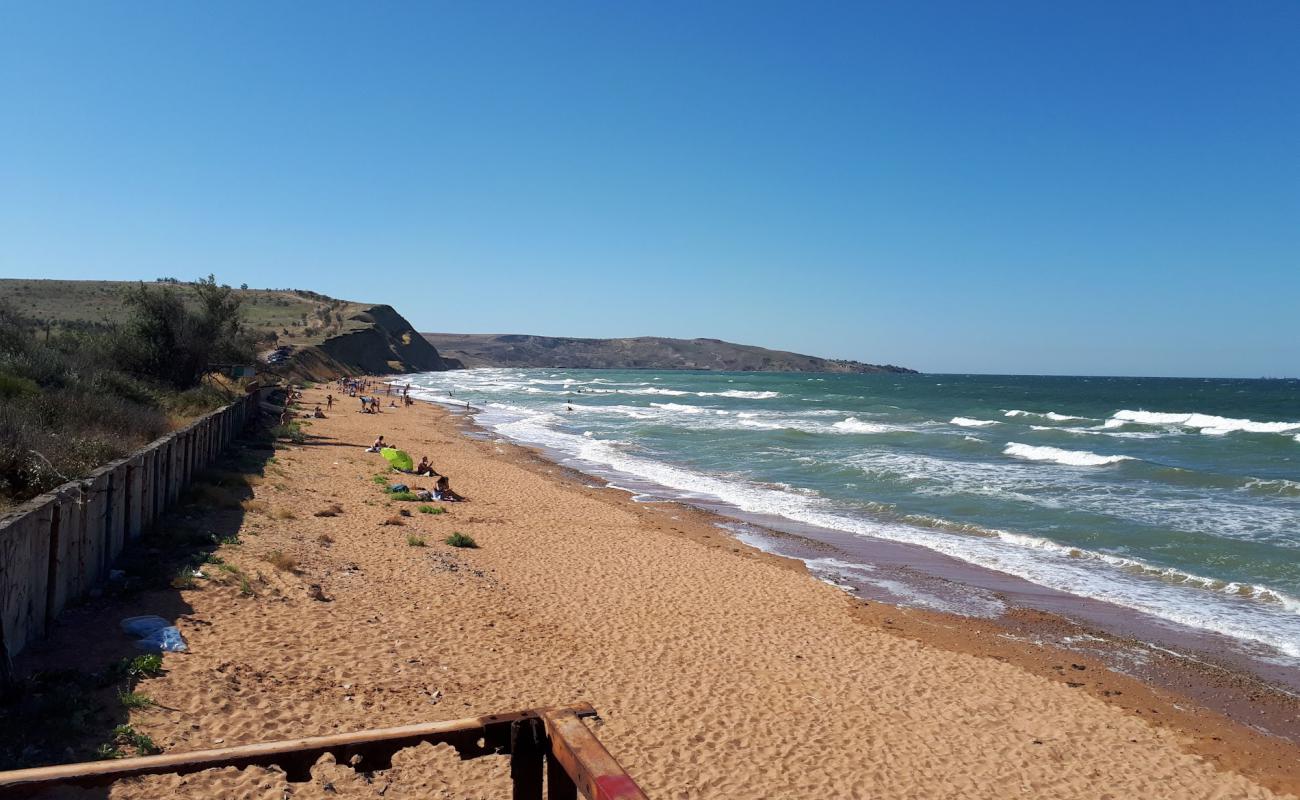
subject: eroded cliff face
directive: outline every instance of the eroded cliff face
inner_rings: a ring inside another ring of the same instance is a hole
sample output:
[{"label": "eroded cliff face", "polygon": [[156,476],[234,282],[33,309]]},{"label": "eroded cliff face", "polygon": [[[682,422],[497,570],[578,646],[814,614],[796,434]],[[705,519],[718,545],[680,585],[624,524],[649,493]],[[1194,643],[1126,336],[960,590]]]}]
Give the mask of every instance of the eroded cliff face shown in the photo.
[{"label": "eroded cliff face", "polygon": [[462,367],[459,361],[442,357],[435,347],[414,330],[408,321],[389,305],[378,305],[363,310],[348,318],[361,326],[329,338],[320,344],[296,352],[289,370],[295,377],[313,380],[323,380],[343,375],[371,374],[375,375],[448,370]]}]

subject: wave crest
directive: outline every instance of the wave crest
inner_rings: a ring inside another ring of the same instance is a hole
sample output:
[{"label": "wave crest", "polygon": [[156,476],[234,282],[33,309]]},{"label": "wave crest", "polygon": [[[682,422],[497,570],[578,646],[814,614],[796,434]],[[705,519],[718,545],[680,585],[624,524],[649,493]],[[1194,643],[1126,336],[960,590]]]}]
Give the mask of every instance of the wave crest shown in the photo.
[{"label": "wave crest", "polygon": [[838,430],[851,433],[882,433],[889,432],[896,429],[890,426],[880,424],[861,421],[855,417],[849,417],[846,419],[832,424],[832,427]]},{"label": "wave crest", "polygon": [[1004,447],[1003,454],[1028,460],[1047,462],[1070,466],[1102,466],[1132,460],[1132,457],[1120,455],[1102,455],[1086,451],[1076,451],[1044,446],[1035,446],[1011,442]]},{"label": "wave crest", "polygon": [[966,427],[985,427],[1000,424],[998,421],[990,420],[985,420],[963,417],[955,417],[950,420],[950,424]]},{"label": "wave crest", "polygon": [[721,392],[697,392],[697,395],[702,397],[709,396],[750,399],[770,399],[780,396],[780,393],[775,391],[757,391],[735,390],[729,390]]},{"label": "wave crest", "polygon": [[1004,410],[1004,415],[1008,417],[1036,417],[1060,422],[1069,421],[1085,421],[1093,418],[1061,414],[1053,411],[1045,412],[1035,412],[1016,409]]},{"label": "wave crest", "polygon": [[1247,419],[1229,418],[1192,412],[1182,413],[1153,412],[1123,409],[1113,414],[1104,424],[1104,428],[1115,428],[1130,424],[1156,426],[1173,426],[1197,429],[1204,435],[1223,435],[1235,432],[1262,433],[1288,433],[1300,429],[1300,422],[1260,422]]}]

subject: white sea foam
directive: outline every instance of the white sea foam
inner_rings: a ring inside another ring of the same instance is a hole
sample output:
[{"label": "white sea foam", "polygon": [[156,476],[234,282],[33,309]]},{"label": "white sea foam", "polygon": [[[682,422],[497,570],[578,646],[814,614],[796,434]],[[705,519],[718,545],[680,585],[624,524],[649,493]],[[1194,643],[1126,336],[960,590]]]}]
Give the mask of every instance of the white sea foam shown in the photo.
[{"label": "white sea foam", "polygon": [[844,514],[823,498],[711,475],[638,456],[598,440],[556,430],[553,425],[563,421],[549,413],[495,425],[500,434],[554,448],[587,464],[633,475],[679,492],[685,499],[706,498],[722,501],[748,513],[776,515],[807,524],[922,546],[977,565],[1014,575],[1044,586],[1146,612],[1182,624],[1269,646],[1294,658],[1300,658],[1300,601],[1270,589],[1224,592],[1225,584],[1164,576],[1162,569],[1137,561],[1061,545],[1042,538],[994,530],[978,536],[940,531]]},{"label": "white sea foam", "polygon": [[690,414],[701,414],[708,410],[702,407],[673,403],[661,403],[651,402],[650,406],[668,411]]},{"label": "white sea foam", "polygon": [[832,424],[832,427],[842,432],[860,434],[869,434],[890,432],[896,430],[897,427],[875,423],[864,422],[854,417],[850,417],[846,419]]},{"label": "white sea foam", "polygon": [[[748,409],[732,415],[628,404],[623,411],[594,403],[579,414],[541,414],[521,408],[490,408],[477,419],[500,434],[553,448],[596,472],[626,474],[673,490],[677,496],[716,499],[751,513],[780,515],[799,522],[918,545],[1065,592],[1098,598],[1175,622],[1271,646],[1300,660],[1300,600],[1275,588],[1195,576],[1108,553],[1081,549],[1026,535],[997,531],[976,535],[846,511],[826,499],[734,477],[716,476],[654,460],[601,440],[610,433],[602,425],[628,425],[615,419],[643,414],[670,425],[699,429],[742,425],[744,420],[774,427],[804,425],[824,433],[878,433],[907,429],[894,415],[882,417],[844,410],[825,420],[798,411]],[[1148,480],[1114,481],[1109,470],[1049,469],[1034,460],[945,458],[866,446],[851,448],[880,466],[890,462],[913,477],[896,479],[917,493],[969,498],[980,495],[1123,518],[1178,531],[1201,531],[1213,535],[1292,548],[1299,513],[1285,486],[1278,486],[1279,503],[1259,496],[1276,490],[1265,482],[1209,495],[1199,486],[1186,489],[1148,486]],[[479,372],[440,374],[429,378],[431,400],[453,388],[459,401],[463,393],[519,392],[529,373],[502,371],[496,375]],[[1112,427],[1103,431],[1112,436],[1168,436],[1176,430],[1119,431]],[[516,401],[522,404],[556,406],[555,398],[534,394]],[[576,417],[583,421],[577,431],[565,432]],[[1284,432],[1300,444],[1300,430]],[[1041,415],[1045,427],[1061,420]],[[594,429],[596,436],[581,436],[583,428]],[[1063,424],[1059,430],[1074,431],[1080,426]]]},{"label": "white sea foam", "polygon": [[903,487],[917,496],[931,495],[944,498],[988,497],[999,503],[1010,501],[1047,509],[1072,509],[1165,529],[1202,533],[1209,536],[1300,549],[1300,541],[1293,533],[1300,528],[1300,508],[1279,504],[1261,504],[1250,496],[1259,492],[1244,490],[1231,497],[1193,487],[1171,494],[1167,487],[1154,487],[1143,480],[1120,484],[1096,482],[1093,474],[1107,470],[1044,469],[1038,462],[1019,460],[1005,462],[961,460],[921,454],[872,449],[844,459],[839,463],[861,470],[872,478]]},{"label": "white sea foam", "polygon": [[1213,435],[1224,435],[1236,432],[1259,433],[1289,433],[1300,429],[1300,422],[1260,422],[1247,419],[1238,419],[1198,413],[1172,413],[1125,409],[1115,413],[1103,424],[1107,428],[1115,428],[1130,424],[1154,426],[1171,426],[1198,429],[1202,434]]},{"label": "white sea foam", "polygon": [[1032,461],[1040,461],[1072,466],[1103,466],[1134,459],[1128,456],[1119,455],[1107,456],[1085,451],[1076,451],[1044,446],[1035,446],[1011,442],[1004,447],[1004,454]]},{"label": "white sea foam", "polygon": [[714,396],[749,399],[770,399],[780,396],[780,393],[775,391],[757,391],[729,390],[721,392],[697,392],[696,394],[701,397]]},{"label": "white sea foam", "polygon": [[958,416],[951,419],[950,424],[966,427],[986,427],[1000,424],[999,422],[991,420],[986,420],[963,417]]},{"label": "white sea foam", "polygon": [[620,390],[620,393],[632,395],[655,395],[678,396],[683,396],[691,394],[691,392],[655,387],[650,387],[646,388]]},{"label": "white sea foam", "polygon": [[1052,411],[1046,412],[1035,412],[1016,409],[1004,410],[1004,415],[1008,417],[1036,417],[1056,421],[1085,421],[1092,418],[1079,416],[1067,415]]}]

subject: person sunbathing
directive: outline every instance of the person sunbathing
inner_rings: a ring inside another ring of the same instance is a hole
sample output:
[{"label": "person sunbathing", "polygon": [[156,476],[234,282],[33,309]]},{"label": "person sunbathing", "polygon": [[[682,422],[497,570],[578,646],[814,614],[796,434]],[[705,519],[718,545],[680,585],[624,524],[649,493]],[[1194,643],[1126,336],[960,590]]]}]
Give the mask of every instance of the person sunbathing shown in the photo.
[{"label": "person sunbathing", "polygon": [[313,414],[313,417],[319,419],[325,419],[326,417],[319,404],[318,403],[315,407]]},{"label": "person sunbathing", "polygon": [[446,502],[457,502],[464,501],[466,498],[458,494],[451,489],[449,483],[449,479],[445,476],[440,476],[437,480],[434,493],[435,499]]},{"label": "person sunbathing", "polygon": [[421,460],[415,470],[415,475],[422,475],[435,476],[440,475],[432,467],[427,456],[421,458]]},{"label": "person sunbathing", "polygon": [[386,448],[391,446],[384,441],[384,437],[380,435],[371,447],[366,450],[366,452],[377,453]]}]

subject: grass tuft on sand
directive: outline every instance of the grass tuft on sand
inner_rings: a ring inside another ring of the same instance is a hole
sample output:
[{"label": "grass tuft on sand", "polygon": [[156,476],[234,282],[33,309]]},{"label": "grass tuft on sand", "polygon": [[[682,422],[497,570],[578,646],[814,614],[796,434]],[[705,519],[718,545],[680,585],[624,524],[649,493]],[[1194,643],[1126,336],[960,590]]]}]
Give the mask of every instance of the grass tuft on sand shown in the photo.
[{"label": "grass tuft on sand", "polygon": [[444,539],[445,543],[453,547],[462,548],[478,548],[478,544],[471,536],[458,532],[454,532]]}]

